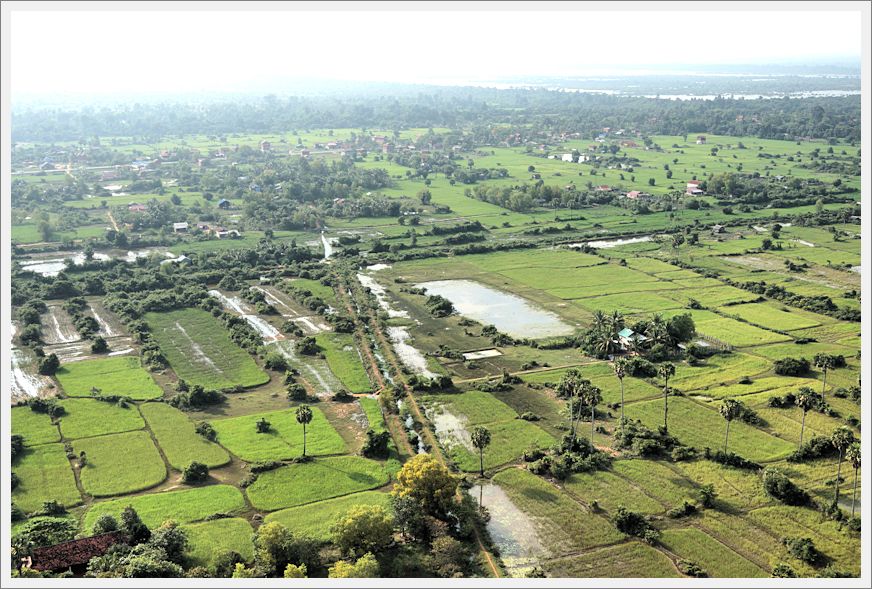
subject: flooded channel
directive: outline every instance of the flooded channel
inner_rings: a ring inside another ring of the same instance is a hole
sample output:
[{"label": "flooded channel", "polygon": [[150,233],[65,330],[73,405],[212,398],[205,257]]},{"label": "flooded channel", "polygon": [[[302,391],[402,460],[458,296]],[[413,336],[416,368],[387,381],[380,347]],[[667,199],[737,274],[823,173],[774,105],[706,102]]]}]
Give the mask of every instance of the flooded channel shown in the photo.
[{"label": "flooded channel", "polygon": [[500,331],[513,337],[524,338],[538,338],[573,334],[574,329],[553,313],[539,308],[519,296],[500,291],[473,281],[472,280],[446,280],[427,282],[415,285],[427,289],[427,294],[439,295],[449,299],[460,314],[485,324],[492,324]]},{"label": "flooded channel", "polygon": [[653,238],[651,235],[645,236],[620,239],[588,241],[568,244],[570,248],[586,245],[596,249],[607,249],[627,245],[650,242]]}]

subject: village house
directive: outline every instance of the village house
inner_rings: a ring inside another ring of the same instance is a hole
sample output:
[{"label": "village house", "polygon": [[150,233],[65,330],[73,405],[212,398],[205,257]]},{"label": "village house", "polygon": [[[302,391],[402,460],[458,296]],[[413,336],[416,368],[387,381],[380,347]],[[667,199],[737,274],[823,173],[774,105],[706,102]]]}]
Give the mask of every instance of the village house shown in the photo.
[{"label": "village house", "polygon": [[629,328],[625,328],[618,333],[618,342],[622,349],[626,351],[635,349],[637,347],[648,339],[646,336],[635,332]]},{"label": "village house", "polygon": [[637,200],[648,198],[652,195],[648,194],[637,190],[635,191],[631,191],[626,193],[626,199]]},{"label": "village house", "polygon": [[148,209],[145,205],[137,203],[130,203],[128,206],[128,211],[131,212],[135,212],[139,213],[144,212]]},{"label": "village house", "polygon": [[725,226],[719,224],[715,224],[711,227],[711,231],[713,235],[721,234],[725,233]]},{"label": "village house", "polygon": [[177,222],[173,224],[173,229],[174,233],[184,233],[188,231],[189,225],[187,222]]},{"label": "village house", "polygon": [[117,172],[113,170],[106,170],[101,173],[101,181],[114,180],[118,178]]},{"label": "village house", "polygon": [[213,229],[214,235],[219,239],[234,237],[240,237],[241,235],[239,231],[235,229],[228,230],[227,228],[223,227],[217,227]]},{"label": "village house", "polygon": [[268,141],[264,140],[260,142],[260,151],[265,153],[271,151],[271,143]]},{"label": "village house", "polygon": [[607,185],[599,185],[594,187],[594,191],[601,192],[606,192],[611,190],[611,187]]},{"label": "village house", "polygon": [[698,135],[696,140],[696,144],[701,145],[707,144],[706,143],[706,136],[702,135]]},{"label": "village house", "polygon": [[627,148],[637,148],[638,144],[634,141],[630,140],[625,140],[620,142],[620,146]]},{"label": "village house", "polygon": [[229,200],[223,198],[218,201],[217,206],[221,209],[226,210],[230,208],[231,204]]},{"label": "village house", "polygon": [[112,545],[124,543],[127,539],[124,534],[118,530],[106,533],[72,540],[57,544],[35,548],[31,555],[22,559],[22,565],[37,571],[62,571],[71,570],[75,573],[84,574],[85,567],[92,558],[104,555]]},{"label": "village house", "polygon": [[700,181],[696,180],[689,180],[686,185],[686,194],[690,196],[697,196],[705,193],[699,188],[701,183]]},{"label": "village house", "polygon": [[310,154],[310,150],[306,149],[304,149],[300,151],[300,153],[301,157],[308,158]]},{"label": "village house", "polygon": [[565,162],[573,162],[573,155],[570,153],[566,154],[561,155],[561,160]]}]

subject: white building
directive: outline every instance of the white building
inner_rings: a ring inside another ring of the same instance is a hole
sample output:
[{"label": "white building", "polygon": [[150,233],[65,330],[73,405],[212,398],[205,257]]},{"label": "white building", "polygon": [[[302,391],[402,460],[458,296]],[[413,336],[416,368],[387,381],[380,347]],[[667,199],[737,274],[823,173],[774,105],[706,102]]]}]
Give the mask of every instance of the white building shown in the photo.
[{"label": "white building", "polygon": [[563,154],[560,159],[565,162],[573,162],[573,157],[571,153],[567,154]]}]

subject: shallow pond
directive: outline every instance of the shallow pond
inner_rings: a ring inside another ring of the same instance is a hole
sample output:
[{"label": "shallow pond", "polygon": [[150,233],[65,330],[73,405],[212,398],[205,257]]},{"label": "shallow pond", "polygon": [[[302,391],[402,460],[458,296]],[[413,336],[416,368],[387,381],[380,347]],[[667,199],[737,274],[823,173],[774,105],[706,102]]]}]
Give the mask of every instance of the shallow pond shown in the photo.
[{"label": "shallow pond", "polygon": [[492,324],[500,331],[513,337],[524,338],[540,338],[553,336],[570,335],[574,331],[573,327],[563,322],[557,315],[539,308],[519,296],[503,292],[470,280],[443,280],[422,283],[415,286],[427,289],[427,294],[442,296],[450,300],[460,314],[485,324]]},{"label": "shallow pond", "polygon": [[540,559],[547,554],[536,532],[536,527],[530,517],[513,504],[501,487],[491,483],[473,485],[467,492],[489,511],[491,517],[487,525],[488,531],[495,545],[499,548],[500,556],[507,570],[512,577],[524,577],[527,572],[539,563]]},{"label": "shallow pond", "polygon": [[653,240],[651,235],[645,236],[621,239],[604,240],[600,240],[568,244],[569,247],[580,247],[584,244],[596,249],[606,249],[626,245],[649,242]]}]

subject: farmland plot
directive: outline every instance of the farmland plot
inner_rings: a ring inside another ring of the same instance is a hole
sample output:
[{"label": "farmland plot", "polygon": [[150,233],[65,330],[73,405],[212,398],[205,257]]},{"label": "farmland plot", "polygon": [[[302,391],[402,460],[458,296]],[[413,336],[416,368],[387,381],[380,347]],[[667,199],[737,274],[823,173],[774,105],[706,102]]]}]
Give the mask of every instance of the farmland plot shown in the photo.
[{"label": "farmland plot", "polygon": [[278,522],[284,525],[294,534],[322,542],[328,542],[331,538],[331,526],[352,508],[359,505],[389,507],[390,501],[390,494],[378,491],[365,491],[285,509],[270,513],[264,518],[265,523]]},{"label": "farmland plot", "polygon": [[63,365],[55,375],[68,396],[75,397],[89,397],[96,394],[125,396],[135,400],[147,400],[162,396],[163,392],[145,369],[141,367],[140,359],[135,355],[82,361]]},{"label": "farmland plot", "polygon": [[135,405],[128,404],[125,408],[113,403],[91,399],[84,399],[70,398],[58,402],[64,407],[65,413],[60,419],[60,428],[65,438],[72,439],[83,438],[142,429],[145,424]]},{"label": "farmland plot", "polygon": [[228,550],[238,553],[245,562],[251,562],[254,557],[254,548],[252,540],[253,529],[250,523],[240,518],[223,518],[217,520],[181,526],[188,536],[189,546],[189,556],[193,566],[209,567],[214,565],[217,558]]},{"label": "farmland plot", "polygon": [[67,507],[81,503],[81,497],[77,488],[72,469],[62,444],[45,444],[27,448],[12,462],[12,471],[20,478],[20,483],[12,492],[12,499],[24,512],[32,512],[40,509],[45,501],[55,501]]},{"label": "farmland plot", "polygon": [[90,494],[96,497],[101,497],[135,492],[152,487],[162,482],[167,476],[166,466],[148,434],[142,431],[137,431],[82,439],[73,442],[73,447],[76,454],[85,452],[87,456],[87,465],[82,469],[80,477],[84,489]]},{"label": "farmland plot", "polygon": [[52,424],[51,419],[47,414],[33,411],[27,406],[11,407],[11,419],[12,433],[23,436],[25,446],[33,446],[50,442],[55,442],[60,440],[60,434],[56,425]]},{"label": "farmland plot", "polygon": [[226,451],[218,445],[197,434],[193,424],[184,413],[164,403],[145,403],[140,408],[166,457],[172,467],[181,471],[194,461],[205,464],[210,468],[224,465],[230,461],[230,457]]},{"label": "farmland plot", "polygon": [[192,384],[199,384],[207,388],[224,388],[239,385],[247,387],[262,384],[269,380],[268,375],[261,371],[249,355],[231,340],[225,328],[207,312],[199,309],[191,308],[162,313],[147,313],[144,318],[165,355],[178,376]]}]

